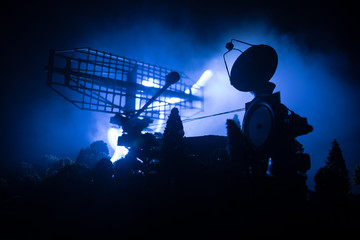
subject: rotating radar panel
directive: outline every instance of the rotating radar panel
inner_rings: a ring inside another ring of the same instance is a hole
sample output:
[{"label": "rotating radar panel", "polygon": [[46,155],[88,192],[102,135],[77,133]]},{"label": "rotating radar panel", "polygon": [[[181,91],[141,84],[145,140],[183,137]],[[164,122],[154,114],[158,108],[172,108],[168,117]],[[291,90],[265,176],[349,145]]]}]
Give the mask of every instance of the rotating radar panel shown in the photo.
[{"label": "rotating radar panel", "polygon": [[276,51],[271,47],[267,45],[253,45],[241,54],[235,61],[231,70],[230,79],[231,85],[235,87],[237,90],[246,92],[253,91],[264,88],[264,87],[271,78],[275,72],[277,67],[278,61],[278,57]]},{"label": "rotating radar panel", "polygon": [[147,117],[153,119],[164,120],[169,115],[172,108],[177,107],[182,113],[184,117],[189,117],[203,110],[204,104],[203,87],[196,88],[193,92],[195,82],[183,73],[177,73],[170,69],[105,52],[89,48],[74,48],[76,49],[56,50],[50,50],[48,67],[46,65],[47,75],[47,85],[71,103],[80,109],[108,113],[118,114],[122,116],[141,117]]}]

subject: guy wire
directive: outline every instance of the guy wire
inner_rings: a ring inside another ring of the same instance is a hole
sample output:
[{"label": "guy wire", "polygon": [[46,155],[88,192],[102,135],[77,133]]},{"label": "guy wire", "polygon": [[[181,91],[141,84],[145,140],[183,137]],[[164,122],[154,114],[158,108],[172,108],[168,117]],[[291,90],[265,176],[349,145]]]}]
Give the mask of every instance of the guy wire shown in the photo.
[{"label": "guy wire", "polygon": [[[239,108],[239,109],[232,110],[224,112],[208,115],[194,118],[190,118],[182,120],[182,123],[186,123],[197,120],[213,117],[227,114],[237,112],[244,111],[247,109],[243,108]],[[166,122],[165,119],[163,123],[153,124],[150,125],[151,127],[156,126],[162,125],[166,125]]]}]

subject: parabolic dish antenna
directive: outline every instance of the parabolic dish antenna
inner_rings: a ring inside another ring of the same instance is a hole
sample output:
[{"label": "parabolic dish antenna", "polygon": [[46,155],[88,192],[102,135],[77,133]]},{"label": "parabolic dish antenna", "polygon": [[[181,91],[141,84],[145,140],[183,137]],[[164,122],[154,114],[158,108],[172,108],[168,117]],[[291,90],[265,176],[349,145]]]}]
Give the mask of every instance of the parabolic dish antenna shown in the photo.
[{"label": "parabolic dish antenna", "polygon": [[231,70],[230,81],[232,86],[234,86],[237,90],[245,92],[254,91],[258,90],[264,87],[267,83],[272,77],[276,70],[278,63],[278,57],[276,51],[271,47],[267,45],[253,45],[241,54],[236,60]]}]

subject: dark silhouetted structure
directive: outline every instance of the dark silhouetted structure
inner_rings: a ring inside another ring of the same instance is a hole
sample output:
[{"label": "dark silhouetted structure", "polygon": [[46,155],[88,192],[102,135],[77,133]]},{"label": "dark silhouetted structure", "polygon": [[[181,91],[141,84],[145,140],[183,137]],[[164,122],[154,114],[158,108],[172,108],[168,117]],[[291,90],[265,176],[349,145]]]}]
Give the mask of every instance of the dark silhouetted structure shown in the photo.
[{"label": "dark silhouetted structure", "polygon": [[[143,136],[142,132],[155,119],[164,119],[174,107],[186,111],[190,115],[203,110],[203,87],[196,87],[196,94],[193,90],[194,83],[185,74],[176,72],[166,68],[109,53],[88,48],[77,48],[65,50],[50,50],[47,71],[47,85],[75,106],[81,109],[115,114],[109,122],[123,128],[123,135],[118,140],[118,146],[127,146],[130,152],[127,157],[133,166],[136,162],[137,158],[144,162],[147,169],[151,160],[149,143],[151,142],[148,136]],[[83,163],[84,156],[90,153],[83,151],[75,162]],[[89,158],[85,164],[92,168],[97,160],[93,161]],[[144,142],[146,146],[140,146]]]},{"label": "dark silhouetted structure", "polygon": [[[247,143],[254,157],[254,172],[261,176],[266,174],[279,180],[289,183],[289,190],[295,189],[294,194],[297,191],[305,193],[306,187],[306,172],[310,167],[310,155],[297,152],[297,145],[295,139],[298,136],[306,134],[312,131],[312,127],[307,123],[307,119],[296,114],[280,102],[280,92],[273,93],[275,87],[274,83],[269,82],[276,70],[278,61],[278,57],[276,51],[271,47],[267,45],[254,45],[233,39],[225,46],[228,50],[224,55],[224,61],[227,53],[234,49],[234,41],[251,46],[241,53],[232,66],[231,73],[228,72],[231,85],[235,87],[238,91],[252,92],[255,97],[251,102],[246,103],[246,111],[244,116],[242,130]],[[228,71],[226,61],[225,62]]]},{"label": "dark silhouetted structure", "polygon": [[[137,114],[142,117],[148,117],[152,119],[164,119],[170,112],[174,106],[181,110],[186,109],[189,114],[203,109],[203,88],[199,89],[196,94],[191,91],[193,83],[184,73],[178,73],[180,80],[176,82],[169,82],[166,78],[173,70],[152,64],[139,61],[114,54],[88,48],[74,48],[76,49],[58,50],[50,50],[48,65],[45,67],[47,71],[47,85],[77,107],[81,109],[116,114],[129,117]],[[149,102],[168,82],[171,87],[167,86],[161,93],[161,98],[155,97],[154,101]],[[150,103],[140,112],[139,112],[145,105],[146,103]]]},{"label": "dark silhouetted structure", "polygon": [[254,166],[254,162],[250,162],[253,160],[253,156],[251,154],[250,146],[248,145],[243,133],[239,127],[234,120],[227,120],[227,126],[228,144],[228,148],[230,159],[236,167],[235,167],[239,174],[246,176],[253,172],[256,167]]},{"label": "dark silhouetted structure", "polygon": [[[118,144],[131,148],[127,156],[113,163],[108,159],[109,150],[103,141],[92,142],[89,147],[81,150],[75,162],[50,156],[44,158],[44,164],[38,166],[27,163],[20,164],[18,180],[0,176],[0,216],[5,223],[0,226],[2,236],[8,234],[13,238],[30,239],[68,238],[87,239],[94,238],[105,239],[118,238],[125,239],[158,237],[163,239],[184,238],[216,238],[220,239],[241,238],[249,239],[273,237],[299,238],[353,234],[358,231],[360,210],[360,198],[348,193],[348,175],[339,144],[334,141],[325,167],[319,170],[315,178],[317,193],[306,189],[306,173],[310,166],[310,156],[304,153],[304,148],[295,138],[312,130],[306,119],[296,114],[280,102],[280,93],[272,93],[276,85],[269,82],[277,67],[277,53],[270,46],[246,44],[251,46],[238,57],[231,71],[230,82],[237,90],[254,92],[255,98],[246,105],[246,111],[242,124],[236,119],[226,121],[227,136],[203,136],[186,138],[180,114],[182,109],[187,109],[191,102],[202,101],[202,97],[193,95],[190,87],[179,79],[182,75],[167,69],[87,48],[51,52],[48,69],[48,85],[79,108],[116,114],[110,121],[123,128],[125,134],[118,139]],[[142,132],[154,119],[163,119],[168,116],[166,127],[162,137]],[[74,98],[64,95],[70,91],[79,96]],[[233,40],[225,46],[231,51],[233,47]],[[323,201],[324,197],[335,200]]]}]

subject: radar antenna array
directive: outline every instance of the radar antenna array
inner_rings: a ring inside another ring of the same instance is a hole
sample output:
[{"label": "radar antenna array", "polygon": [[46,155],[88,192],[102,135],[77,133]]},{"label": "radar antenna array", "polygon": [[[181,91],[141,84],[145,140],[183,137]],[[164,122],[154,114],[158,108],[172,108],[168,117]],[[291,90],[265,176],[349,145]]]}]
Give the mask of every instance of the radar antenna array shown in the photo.
[{"label": "radar antenna array", "polygon": [[49,62],[46,68],[48,72],[47,79],[47,85],[71,103],[81,109],[109,113],[113,113],[127,118],[146,117],[152,119],[165,119],[173,107],[177,107],[184,115],[186,109],[187,114],[192,115],[203,110],[203,88],[198,89],[194,95],[192,92],[193,82],[183,73],[179,74],[180,80],[176,81],[167,79],[167,76],[174,76],[173,70],[151,64],[89,48],[76,48],[65,50],[50,50]]}]

